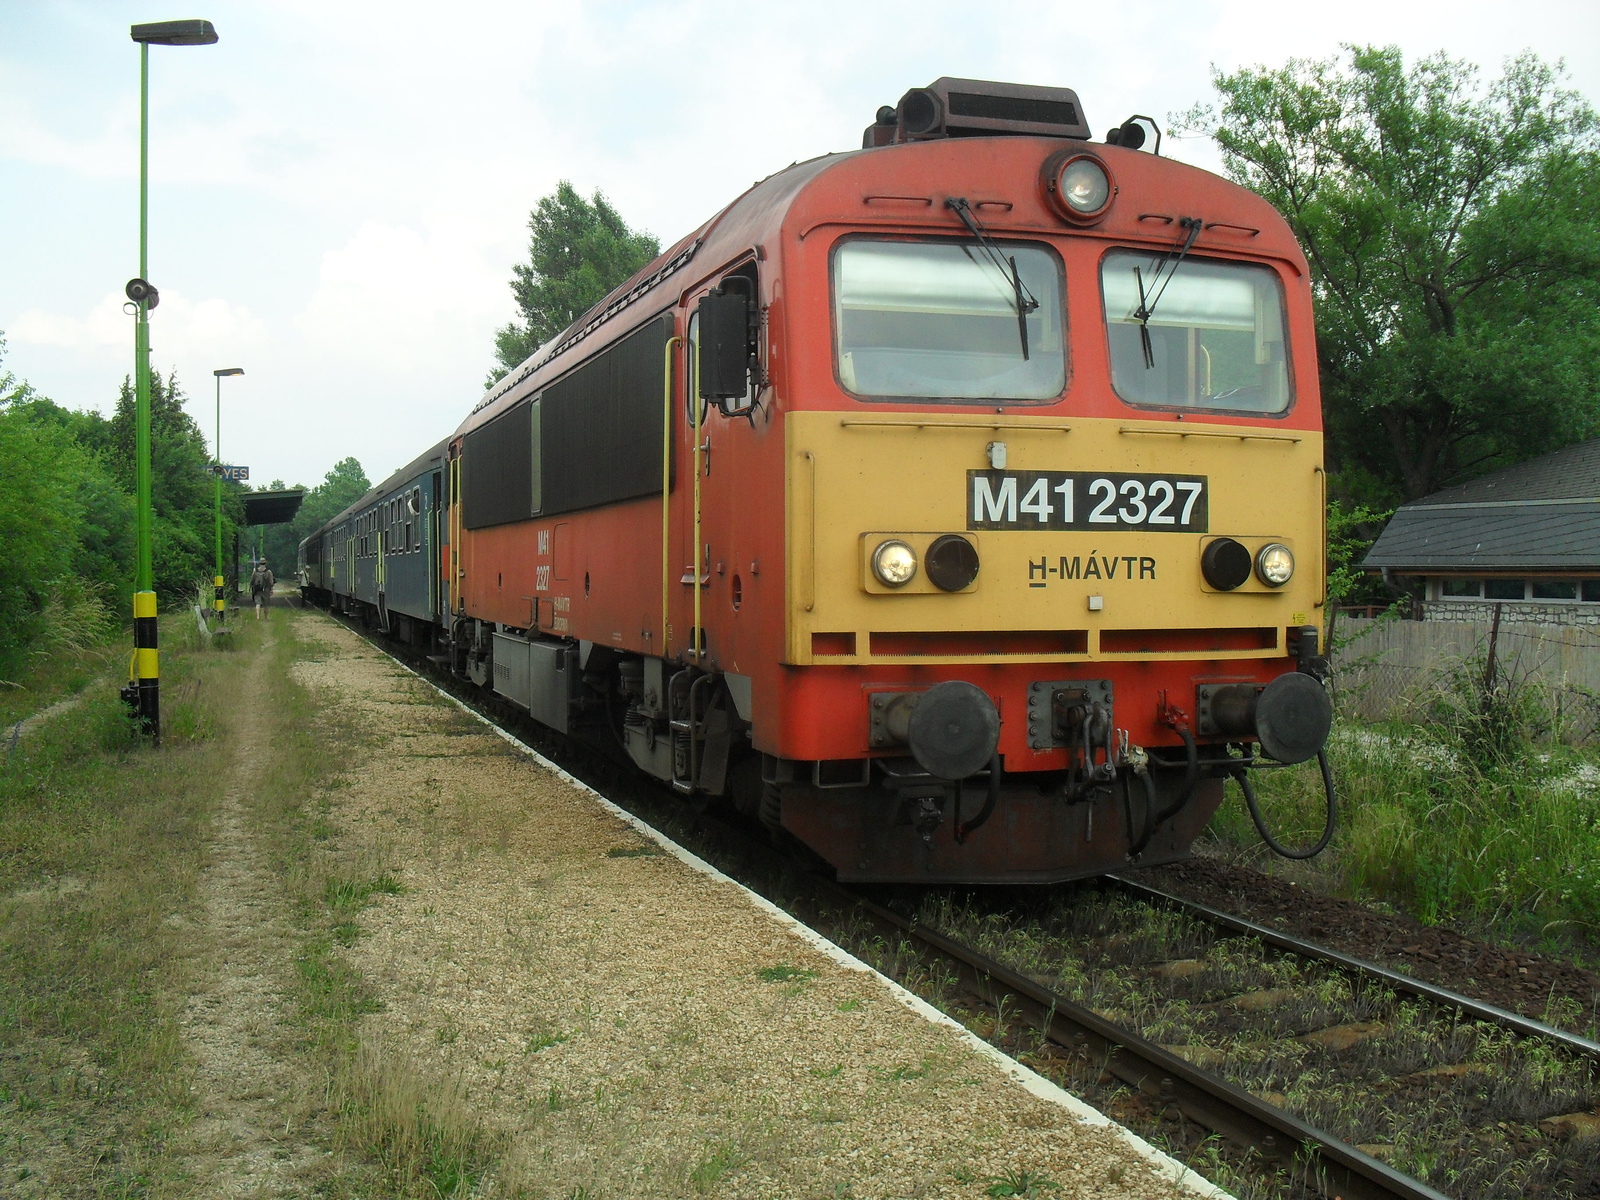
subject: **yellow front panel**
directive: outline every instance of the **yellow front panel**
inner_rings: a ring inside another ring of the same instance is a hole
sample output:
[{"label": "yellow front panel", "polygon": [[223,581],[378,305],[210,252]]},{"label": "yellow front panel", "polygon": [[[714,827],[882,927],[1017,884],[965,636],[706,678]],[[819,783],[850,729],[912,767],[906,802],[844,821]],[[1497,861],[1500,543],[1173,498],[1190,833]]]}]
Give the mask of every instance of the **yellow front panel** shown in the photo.
[{"label": "yellow front panel", "polygon": [[[1322,438],[1319,432],[1215,425],[997,415],[993,418],[920,413],[789,412],[786,418],[788,598],[787,663],[842,663],[1194,658],[1195,650],[1146,650],[1116,630],[1275,630],[1272,641],[1229,652],[1230,658],[1282,655],[1284,626],[1321,625],[1324,590]],[[1006,469],[1206,476],[1208,519],[1205,533],[1122,528],[1090,531],[968,529],[969,470],[989,470],[991,442],[1005,442]],[[977,545],[982,567],[974,585],[958,594],[941,592],[920,575],[913,586],[891,591],[871,577],[868,560],[879,533],[922,544],[943,533],[962,533]],[[1254,551],[1270,540],[1287,545],[1296,555],[1295,577],[1279,589],[1252,579],[1235,592],[1207,589],[1199,569],[1202,547],[1218,535],[1232,536]],[[894,638],[894,652],[873,653],[872,634],[1011,633],[1082,630],[1081,649],[1029,650],[1026,638],[994,639],[1006,653],[974,653],[969,641],[957,654],[903,653],[908,639]]]}]

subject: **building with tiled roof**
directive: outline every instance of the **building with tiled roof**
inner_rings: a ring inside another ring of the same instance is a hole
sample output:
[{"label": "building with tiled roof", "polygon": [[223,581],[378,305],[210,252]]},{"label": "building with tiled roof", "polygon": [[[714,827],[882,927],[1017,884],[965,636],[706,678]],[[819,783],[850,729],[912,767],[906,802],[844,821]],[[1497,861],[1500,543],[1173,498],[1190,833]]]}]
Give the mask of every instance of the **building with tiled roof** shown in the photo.
[{"label": "building with tiled roof", "polygon": [[1593,439],[1432,494],[1399,508],[1362,563],[1365,571],[1409,578],[1429,619],[1479,619],[1499,604],[1506,619],[1600,623],[1600,439]]}]

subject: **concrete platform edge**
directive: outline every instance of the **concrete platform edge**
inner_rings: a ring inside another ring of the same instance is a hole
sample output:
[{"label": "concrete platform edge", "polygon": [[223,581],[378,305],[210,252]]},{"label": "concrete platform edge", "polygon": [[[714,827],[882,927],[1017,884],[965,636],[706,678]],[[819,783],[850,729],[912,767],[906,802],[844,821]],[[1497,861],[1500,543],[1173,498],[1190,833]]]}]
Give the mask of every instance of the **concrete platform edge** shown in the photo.
[{"label": "concrete platform edge", "polygon": [[598,803],[603,809],[699,873],[738,889],[752,904],[838,964],[874,977],[900,1002],[929,1021],[946,1028],[1033,1095],[1061,1107],[1083,1124],[1108,1128],[1136,1154],[1150,1162],[1164,1178],[1209,1200],[1235,1200],[1230,1194],[1126,1128],[994,1046],[901,985],[617,805],[516,737],[492,722],[401,661],[389,655],[390,660],[549,771]]}]

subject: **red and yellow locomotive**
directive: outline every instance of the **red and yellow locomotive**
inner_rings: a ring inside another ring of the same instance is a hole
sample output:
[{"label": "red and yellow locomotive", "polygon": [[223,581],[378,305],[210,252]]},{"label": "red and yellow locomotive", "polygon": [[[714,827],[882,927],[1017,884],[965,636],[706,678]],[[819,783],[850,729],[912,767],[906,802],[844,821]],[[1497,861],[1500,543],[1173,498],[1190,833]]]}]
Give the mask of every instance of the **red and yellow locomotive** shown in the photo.
[{"label": "red and yellow locomotive", "polygon": [[[1322,443],[1308,274],[1292,232],[1266,202],[1221,178],[1140,149],[1145,127],[1132,121],[1093,145],[1074,92],[944,78],[882,110],[859,151],[800,163],[756,185],[496,385],[437,454],[438,504],[426,525],[434,583],[412,629],[431,629],[460,671],[562,731],[601,740],[692,799],[726,801],[800,840],[852,880],[1052,881],[1182,857],[1219,803],[1226,776],[1319,755],[1331,721],[1318,646],[1325,598]],[[340,577],[338,525],[309,543],[320,592],[371,605],[353,558]]]}]

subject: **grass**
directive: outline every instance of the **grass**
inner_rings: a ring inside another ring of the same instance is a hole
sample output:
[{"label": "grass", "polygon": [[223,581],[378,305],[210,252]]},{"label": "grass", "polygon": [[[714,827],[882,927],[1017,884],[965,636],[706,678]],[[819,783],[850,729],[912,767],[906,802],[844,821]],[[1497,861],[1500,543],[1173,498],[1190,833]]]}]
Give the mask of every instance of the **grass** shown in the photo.
[{"label": "grass", "polygon": [[531,1035],[525,1053],[531,1055],[564,1043],[570,1039],[570,1035],[560,1031],[544,1030]]},{"label": "grass", "polygon": [[[1600,755],[1559,743],[1537,693],[1513,682],[1486,694],[1475,669],[1463,668],[1448,677],[1413,722],[1370,725],[1347,719],[1337,723],[1328,748],[1340,804],[1340,826],[1332,846],[1308,869],[1326,891],[1389,904],[1430,923],[1449,920],[1556,948],[1600,943]],[[1280,841],[1313,841],[1322,821],[1322,788],[1314,763],[1291,769],[1258,773],[1258,794]],[[1229,799],[1211,823],[1208,836],[1231,852],[1266,858],[1234,784],[1228,786]]]},{"label": "grass", "polygon": [[706,1152],[690,1169],[689,1182],[696,1192],[703,1194],[708,1192],[727,1175],[748,1161],[750,1156],[733,1141],[723,1141],[708,1147]]},{"label": "grass", "polygon": [[163,745],[156,751],[138,734],[116,695],[117,655],[75,645],[64,649],[59,670],[22,678],[30,687],[0,689],[6,714],[35,712],[57,696],[81,687],[82,701],[30,729],[9,755],[0,750],[0,1144],[7,1171],[0,1189],[29,1194],[140,1196],[194,1191],[186,1130],[196,1114],[195,1067],[181,1034],[180,1014],[193,981],[188,972],[214,950],[198,907],[216,797],[231,768],[245,674],[263,653],[273,658],[247,703],[270,711],[271,751],[252,783],[244,817],[282,884],[282,910],[296,934],[292,959],[283,963],[291,987],[289,1052],[300,1078],[326,1080],[292,1116],[334,1155],[307,1187],[334,1199],[375,1194],[435,1199],[480,1192],[494,1159],[493,1144],[457,1089],[361,1031],[361,1019],[381,1006],[341,950],[363,935],[362,913],[406,889],[396,874],[369,853],[341,850],[335,805],[340,777],[318,784],[329,762],[345,762],[364,745],[361,733],[295,685],[289,668],[300,653],[296,614],[284,612],[271,623],[276,645],[264,649],[262,624],[240,622],[225,651],[202,638],[187,612],[162,619]]},{"label": "grass", "polygon": [[1046,1191],[1060,1192],[1060,1185],[1038,1173],[1026,1170],[1008,1170],[990,1180],[984,1194],[989,1197],[1039,1197]]},{"label": "grass", "polygon": [[[69,646],[49,685],[28,689],[30,703],[82,688],[81,702],[29,731],[0,763],[0,1134],[16,1182],[47,1173],[54,1187],[87,1194],[133,1195],[163,1188],[180,1174],[170,1142],[191,1114],[190,1066],[177,1029],[187,965],[198,935],[181,917],[191,908],[204,860],[214,782],[227,765],[210,698],[226,695],[238,679],[240,658],[194,652],[173,629],[182,616],[163,620],[163,747],[156,751],[136,732],[107,676],[107,656],[85,646]],[[20,689],[7,689],[5,700],[15,706]]]},{"label": "grass", "polygon": [[[126,663],[127,648],[131,646],[131,631],[121,638],[109,607],[97,593],[80,589],[53,589],[46,597],[40,620],[42,641],[0,665],[0,724],[9,726],[63,698],[80,692],[95,680],[109,677]],[[161,643],[165,649],[178,627],[175,619],[162,622]]]}]

